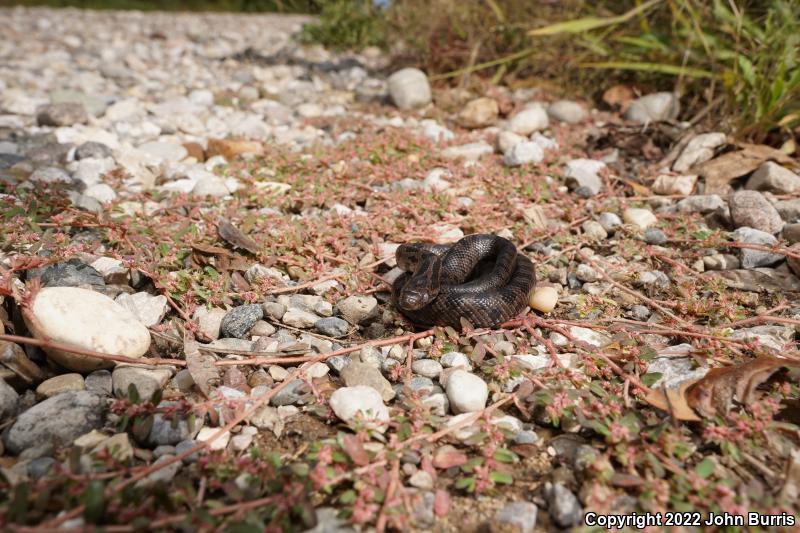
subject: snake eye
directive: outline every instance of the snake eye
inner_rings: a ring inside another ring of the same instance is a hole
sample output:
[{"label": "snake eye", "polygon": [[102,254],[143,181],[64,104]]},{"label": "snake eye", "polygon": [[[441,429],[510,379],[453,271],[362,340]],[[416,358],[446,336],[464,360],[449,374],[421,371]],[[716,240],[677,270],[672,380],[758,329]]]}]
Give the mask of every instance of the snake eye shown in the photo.
[{"label": "snake eye", "polygon": [[422,308],[429,304],[431,300],[429,293],[410,290],[404,290],[401,294],[398,302],[401,308],[408,310],[417,310]]}]

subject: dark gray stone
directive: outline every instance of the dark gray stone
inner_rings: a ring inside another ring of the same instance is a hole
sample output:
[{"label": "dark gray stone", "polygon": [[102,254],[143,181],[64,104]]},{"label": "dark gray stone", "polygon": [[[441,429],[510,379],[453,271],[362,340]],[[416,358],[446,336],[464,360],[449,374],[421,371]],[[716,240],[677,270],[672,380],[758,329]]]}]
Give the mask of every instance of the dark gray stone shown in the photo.
[{"label": "dark gray stone", "polygon": [[70,259],[69,261],[49,266],[44,270],[41,276],[41,281],[44,287],[77,287],[85,285],[96,286],[105,286],[105,282],[102,274],[92,267],[84,263],[77,259]]},{"label": "dark gray stone", "polygon": [[257,321],[263,318],[263,310],[260,304],[250,304],[237,307],[229,311],[223,318],[220,327],[220,337],[229,337],[245,339],[248,333],[253,327]]},{"label": "dark gray stone", "polygon": [[548,482],[544,488],[544,495],[548,505],[548,512],[551,518],[560,526],[566,528],[577,524],[583,519],[583,511],[580,503],[575,495],[568,489],[560,483],[552,484]]},{"label": "dark gray stone", "polygon": [[27,474],[33,479],[39,479],[47,475],[52,470],[56,460],[51,457],[41,457],[31,460],[27,465]]},{"label": "dark gray stone", "polygon": [[[189,421],[185,415],[177,414],[173,417],[168,418],[163,414],[159,413],[154,416],[153,424],[147,439],[147,443],[153,446],[166,445],[174,445],[179,443],[184,440],[193,438],[199,431],[203,424],[202,417],[196,417],[193,426],[190,427]],[[162,401],[158,407],[178,407],[178,402]]]},{"label": "dark gray stone", "polygon": [[43,126],[51,126],[55,127],[68,126],[85,123],[88,121],[88,115],[83,104],[75,102],[61,102],[63,103],[46,104],[38,107],[36,111],[36,116],[38,125]]},{"label": "dark gray stone", "polygon": [[661,230],[657,228],[648,228],[645,232],[644,237],[645,241],[649,244],[654,245],[662,245],[668,241],[667,237],[665,233]]},{"label": "dark gray stone", "polygon": [[2,379],[0,379],[0,423],[5,422],[6,419],[16,414],[18,408],[19,396],[15,390]]},{"label": "dark gray stone", "polygon": [[103,158],[112,157],[113,154],[111,148],[104,144],[98,142],[90,141],[82,144],[77,147],[75,153],[75,158],[78,160],[89,158]]},{"label": "dark gray stone", "polygon": [[505,505],[495,516],[495,522],[503,525],[507,527],[509,526],[517,533],[531,533],[534,531],[537,519],[538,509],[534,503],[521,501],[517,502],[511,502]]},{"label": "dark gray stone", "polygon": [[52,442],[56,445],[67,445],[80,436],[102,426],[105,417],[106,403],[104,399],[97,395],[87,391],[70,391],[52,397],[32,407],[20,415],[7,434],[5,440],[7,449],[14,454],[19,454],[27,448],[40,445],[46,442]]},{"label": "dark gray stone", "polygon": [[341,318],[335,317],[327,317],[316,321],[314,324],[315,329],[322,334],[332,337],[337,338],[345,336],[349,330],[349,323]]},{"label": "dark gray stone", "polygon": [[277,393],[270,401],[271,405],[276,406],[292,405],[299,402],[305,398],[310,392],[305,382],[300,379],[295,379]]},{"label": "dark gray stone", "polygon": [[112,392],[112,380],[111,371],[103,369],[92,372],[86,376],[85,381],[86,390],[90,391],[102,396],[110,396]]},{"label": "dark gray stone", "polygon": [[14,154],[0,153],[0,170],[4,170],[10,168],[16,164],[20,162],[25,160],[25,158],[21,156]]}]

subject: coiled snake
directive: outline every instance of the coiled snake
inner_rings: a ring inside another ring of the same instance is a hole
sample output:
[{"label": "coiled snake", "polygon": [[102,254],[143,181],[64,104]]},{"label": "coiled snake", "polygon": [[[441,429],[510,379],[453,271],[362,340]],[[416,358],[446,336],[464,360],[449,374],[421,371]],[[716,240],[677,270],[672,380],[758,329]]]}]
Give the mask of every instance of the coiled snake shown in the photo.
[{"label": "coiled snake", "polygon": [[520,313],[527,304],[529,294],[535,284],[535,271],[532,261],[517,251],[515,245],[505,238],[486,234],[472,234],[450,245],[419,243],[403,244],[396,251],[397,264],[405,272],[393,282],[393,298],[396,308],[417,325],[446,325],[460,329],[462,317],[475,327],[491,327],[506,321]]}]

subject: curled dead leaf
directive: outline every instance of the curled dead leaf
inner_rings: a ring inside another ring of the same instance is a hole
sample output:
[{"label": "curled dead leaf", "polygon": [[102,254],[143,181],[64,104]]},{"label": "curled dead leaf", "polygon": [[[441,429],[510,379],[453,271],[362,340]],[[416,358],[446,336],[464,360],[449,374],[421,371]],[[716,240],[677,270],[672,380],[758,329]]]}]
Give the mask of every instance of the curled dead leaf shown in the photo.
[{"label": "curled dead leaf", "polygon": [[743,143],[739,145],[740,150],[729,152],[695,167],[691,169],[705,178],[706,184],[706,194],[727,194],[730,189],[730,182],[753,172],[765,161],[774,161],[781,164],[788,165],[795,161],[790,157],[781,151],[765,145],[756,145]]},{"label": "curled dead leaf", "polygon": [[218,233],[221,238],[234,246],[245,250],[254,254],[258,253],[259,248],[257,244],[254,240],[243,233],[229,221],[224,219],[221,219],[218,224]]},{"label": "curled dead leaf", "polygon": [[756,389],[778,370],[784,367],[800,367],[800,362],[792,360],[770,356],[761,356],[753,360],[726,368],[716,368],[709,370],[706,376],[691,386],[686,391],[687,401],[694,410],[704,417],[711,417],[717,414],[725,417],[736,402],[746,406],[754,403],[757,399]]},{"label": "curled dead leaf", "polygon": [[702,379],[685,382],[678,388],[654,390],[644,398],[646,402],[656,408],[670,412],[675,419],[687,421],[695,421],[719,415],[726,416],[735,405],[750,405],[756,401],[758,397],[756,389],[778,370],[785,367],[800,367],[800,361],[770,356],[761,356],[750,361],[729,367],[711,369]]}]

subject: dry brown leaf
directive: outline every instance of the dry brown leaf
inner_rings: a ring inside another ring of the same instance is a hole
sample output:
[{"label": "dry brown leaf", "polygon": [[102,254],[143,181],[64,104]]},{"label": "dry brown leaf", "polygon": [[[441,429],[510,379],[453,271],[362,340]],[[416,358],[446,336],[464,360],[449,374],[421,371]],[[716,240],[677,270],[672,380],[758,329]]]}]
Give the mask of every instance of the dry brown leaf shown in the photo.
[{"label": "dry brown leaf", "polygon": [[774,161],[781,164],[791,164],[794,160],[781,151],[765,145],[756,145],[743,143],[739,145],[742,150],[727,153],[695,167],[691,170],[705,178],[706,184],[705,188],[706,194],[727,194],[730,190],[730,182],[753,172],[765,161]]},{"label": "dry brown leaf", "polygon": [[606,90],[603,94],[602,99],[605,103],[611,107],[619,107],[621,111],[624,111],[635,97],[634,89],[627,85],[615,85]]},{"label": "dry brown leaf", "polygon": [[214,356],[209,353],[204,353],[199,350],[199,345],[189,333],[184,338],[184,348],[185,358],[187,362],[187,368],[191,375],[195,384],[207,399],[210,395],[210,390],[220,382],[219,368],[214,364]]},{"label": "dry brown leaf", "polygon": [[757,387],[768,379],[774,372],[784,367],[800,367],[800,362],[792,360],[770,356],[761,356],[753,360],[741,364],[728,367],[711,369],[702,379],[687,388],[686,393],[687,402],[696,412],[705,417],[712,417],[716,415],[726,416],[729,411],[734,407],[735,402],[747,406],[757,401]]},{"label": "dry brown leaf", "polygon": [[686,389],[690,386],[696,383],[697,380],[691,380],[681,384],[680,388],[656,389],[652,390],[644,399],[649,405],[670,413],[672,417],[678,420],[689,421],[700,421],[701,419],[692,409],[687,402],[686,397]]},{"label": "dry brown leaf", "polygon": [[218,222],[218,233],[221,238],[234,246],[245,250],[254,254],[258,253],[259,248],[256,242],[251,238],[245,235],[229,221],[223,219]]},{"label": "dry brown leaf", "polygon": [[359,466],[363,466],[369,463],[369,456],[362,443],[357,436],[350,434],[346,434],[343,438],[342,447],[355,464]]},{"label": "dry brown leaf", "polygon": [[214,246],[201,243],[195,243],[191,245],[193,250],[202,254],[209,255],[232,256],[231,252],[224,248]]}]

